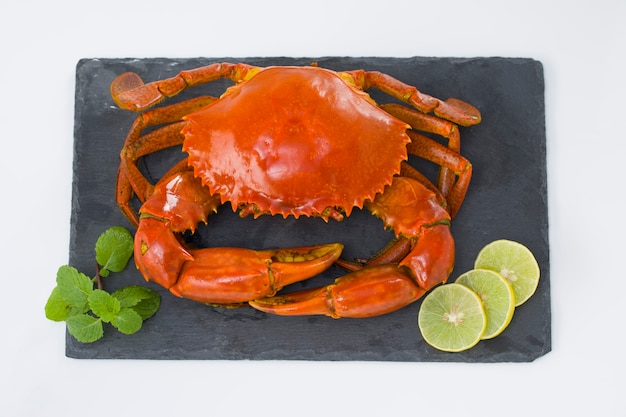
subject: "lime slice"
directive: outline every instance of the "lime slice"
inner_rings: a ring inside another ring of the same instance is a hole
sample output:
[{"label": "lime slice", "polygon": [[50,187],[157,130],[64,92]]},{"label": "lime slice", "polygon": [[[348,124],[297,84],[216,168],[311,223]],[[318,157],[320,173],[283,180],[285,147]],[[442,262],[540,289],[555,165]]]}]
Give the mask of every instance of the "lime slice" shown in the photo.
[{"label": "lime slice", "polygon": [[540,274],[539,266],[532,252],[526,247],[518,242],[507,240],[497,240],[488,244],[479,252],[474,265],[476,269],[487,269],[497,272],[511,282],[515,296],[516,306],[521,305],[533,295],[538,285]]},{"label": "lime slice", "polygon": [[481,339],[490,339],[500,334],[508,325],[511,321],[515,310],[515,299],[513,289],[509,281],[496,272],[482,269],[474,269],[463,274],[457,278],[456,283],[463,285],[475,292],[480,297],[484,307],[487,319],[487,326]]},{"label": "lime slice", "polygon": [[486,315],[481,301],[478,295],[468,288],[460,284],[452,283],[437,287],[424,298],[418,316],[418,325],[424,339],[428,344],[440,350],[450,352],[458,352],[471,348],[479,342],[486,328]]}]

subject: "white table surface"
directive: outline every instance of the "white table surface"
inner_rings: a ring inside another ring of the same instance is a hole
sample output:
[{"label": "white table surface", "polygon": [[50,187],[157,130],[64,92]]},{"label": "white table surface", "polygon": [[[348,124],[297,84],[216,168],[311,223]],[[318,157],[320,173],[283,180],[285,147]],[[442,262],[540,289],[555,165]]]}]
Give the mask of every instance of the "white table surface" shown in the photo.
[{"label": "white table surface", "polygon": [[[514,3],[499,1],[379,1],[359,0],[302,2],[277,0],[219,2],[110,1],[97,3],[61,0],[57,1],[5,1],[0,4],[0,46],[1,50],[0,81],[3,154],[2,172],[3,194],[2,273],[0,367],[0,415],[5,416],[148,416],[231,413],[258,415],[460,415],[582,415],[609,416],[626,415],[622,395],[626,365],[624,350],[624,297],[626,286],[623,205],[624,112],[626,48],[626,4],[623,0],[575,1],[528,0]],[[479,364],[347,362],[158,361],[72,360],[64,356],[65,326],[45,319],[43,308],[53,286],[57,268],[68,261],[71,187],[75,64],[82,57],[321,56],[329,55],[384,56],[530,57],[542,61],[545,73],[552,300],[552,352],[534,362],[518,364]]]}]

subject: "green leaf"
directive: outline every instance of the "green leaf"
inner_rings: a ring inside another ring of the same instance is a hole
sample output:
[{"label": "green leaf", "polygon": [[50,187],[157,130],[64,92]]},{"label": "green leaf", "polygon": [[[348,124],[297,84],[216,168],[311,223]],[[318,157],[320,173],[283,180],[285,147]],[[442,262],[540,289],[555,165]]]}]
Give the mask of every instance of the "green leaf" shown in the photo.
[{"label": "green leaf", "polygon": [[158,310],[160,306],[161,298],[159,294],[155,292],[154,297],[142,300],[141,302],[131,308],[135,311],[141,316],[143,320],[145,320],[153,316]]},{"label": "green leaf", "polygon": [[120,301],[122,307],[131,307],[137,304],[141,301],[152,296],[153,291],[145,287],[139,286],[128,286],[117,290],[111,294]]},{"label": "green leaf", "polygon": [[84,343],[90,343],[100,339],[103,335],[103,330],[102,321],[98,318],[85,314],[78,314],[67,318],[66,321],[69,333],[78,341]]},{"label": "green leaf", "polygon": [[148,288],[139,286],[129,286],[118,290],[113,293],[112,296],[118,299],[122,307],[127,307],[131,308],[140,315],[144,321],[156,313],[160,306],[161,297],[157,292]]},{"label": "green leaf", "polygon": [[72,311],[72,307],[66,302],[60,294],[58,287],[55,287],[49,297],[45,306],[45,313],[46,317],[50,320],[59,322],[65,320],[70,315]]},{"label": "green leaf", "polygon": [[118,314],[121,308],[119,300],[111,296],[107,291],[96,289],[88,296],[88,302],[90,307],[94,314],[95,314],[101,318],[103,322],[111,322]]},{"label": "green leaf", "polygon": [[111,324],[118,329],[121,333],[128,334],[133,334],[140,330],[142,326],[143,321],[140,315],[131,308],[122,308],[117,316],[112,320]]},{"label": "green leaf", "polygon": [[86,312],[88,308],[87,296],[93,291],[93,282],[89,277],[81,273],[75,268],[66,265],[59,267],[57,274],[57,280],[58,296],[64,300],[71,307],[82,312]]},{"label": "green leaf", "polygon": [[96,260],[103,269],[100,274],[107,277],[108,271],[115,272],[120,272],[124,269],[133,253],[133,238],[129,231],[123,227],[119,226],[115,226],[108,229],[100,235],[95,246]]}]

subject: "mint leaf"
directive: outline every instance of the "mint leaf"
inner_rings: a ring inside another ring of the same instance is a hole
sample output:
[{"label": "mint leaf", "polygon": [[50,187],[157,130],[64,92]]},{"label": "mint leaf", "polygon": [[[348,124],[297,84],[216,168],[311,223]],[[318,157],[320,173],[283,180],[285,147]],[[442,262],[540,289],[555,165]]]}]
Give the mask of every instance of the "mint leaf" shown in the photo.
[{"label": "mint leaf", "polygon": [[85,314],[79,314],[68,317],[66,321],[69,333],[78,341],[84,343],[90,343],[100,339],[103,335],[103,330],[102,321],[98,318]]},{"label": "mint leaf", "polygon": [[160,307],[161,298],[159,294],[153,291],[153,297],[144,299],[136,305],[131,308],[135,311],[145,320],[153,316],[157,312]]},{"label": "mint leaf", "polygon": [[128,286],[123,288],[119,289],[112,293],[112,296],[116,298],[120,301],[122,307],[133,307],[141,301],[152,296],[153,291],[145,287],[137,286]]},{"label": "mint leaf", "polygon": [[119,300],[113,297],[107,291],[96,289],[89,295],[88,300],[89,306],[95,315],[99,316],[103,322],[111,322],[117,315],[120,311],[121,308]]},{"label": "mint leaf", "polygon": [[124,269],[133,253],[133,238],[129,231],[123,227],[119,226],[115,226],[108,229],[100,235],[95,246],[96,261],[103,269],[99,272],[103,276],[108,276],[109,271],[114,272],[120,272]]},{"label": "mint leaf", "polygon": [[117,290],[111,295],[120,301],[121,307],[129,307],[139,314],[142,319],[145,320],[155,314],[160,306],[161,297],[157,292],[148,288],[139,286],[130,286]]},{"label": "mint leaf", "polygon": [[72,314],[73,308],[67,302],[60,294],[58,287],[55,287],[52,292],[45,306],[45,311],[46,317],[50,320],[59,322],[66,320],[67,317]]},{"label": "mint leaf", "polygon": [[93,282],[89,277],[81,273],[75,268],[66,265],[59,268],[57,274],[57,280],[58,296],[64,300],[71,307],[82,312],[86,312],[88,308],[87,297],[93,290]]},{"label": "mint leaf", "polygon": [[136,332],[141,329],[143,320],[139,314],[130,308],[122,308],[119,313],[111,322],[112,325],[118,329],[121,333],[128,334],[132,334]]}]

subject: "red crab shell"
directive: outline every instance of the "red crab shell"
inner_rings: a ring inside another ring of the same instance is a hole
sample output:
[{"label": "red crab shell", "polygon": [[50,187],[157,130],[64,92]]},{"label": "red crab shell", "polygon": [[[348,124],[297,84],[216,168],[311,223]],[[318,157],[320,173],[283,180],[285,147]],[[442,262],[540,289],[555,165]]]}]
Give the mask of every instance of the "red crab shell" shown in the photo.
[{"label": "red crab shell", "polygon": [[183,132],[186,137],[183,147],[196,174],[213,194],[220,194],[222,203],[230,201],[233,207],[252,205],[255,212],[299,216],[321,215],[327,208],[343,210],[349,215],[353,207],[361,207],[389,184],[400,169],[400,163],[407,158],[406,144],[411,141],[406,132],[409,126],[380,109],[366,93],[350,85],[335,72],[315,67],[270,67],[261,70],[250,79],[228,89],[221,98],[203,109],[184,117],[187,122]]}]

